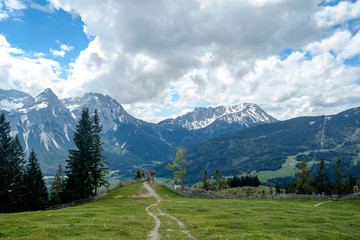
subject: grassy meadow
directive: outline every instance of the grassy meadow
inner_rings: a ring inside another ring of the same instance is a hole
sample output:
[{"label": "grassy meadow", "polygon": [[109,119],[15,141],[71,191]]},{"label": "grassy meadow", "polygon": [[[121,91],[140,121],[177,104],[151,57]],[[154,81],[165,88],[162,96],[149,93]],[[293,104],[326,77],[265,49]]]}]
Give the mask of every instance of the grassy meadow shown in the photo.
[{"label": "grassy meadow", "polygon": [[[159,208],[164,212],[171,214],[183,222],[192,235],[197,239],[360,239],[360,200],[344,200],[327,202],[319,206],[315,207],[319,200],[283,200],[261,199],[191,199],[180,196],[170,191],[164,187],[153,184],[151,185],[162,198]],[[145,208],[157,201],[153,198],[131,198],[130,196],[146,193],[141,182],[112,190],[102,199],[98,201],[60,210],[39,212],[29,212],[0,215],[0,239],[147,239],[149,232],[154,228],[154,220],[146,214]],[[174,220],[161,214],[158,218],[162,221],[159,232],[163,239],[187,239]],[[149,209],[154,213],[158,213],[156,206]]]}]

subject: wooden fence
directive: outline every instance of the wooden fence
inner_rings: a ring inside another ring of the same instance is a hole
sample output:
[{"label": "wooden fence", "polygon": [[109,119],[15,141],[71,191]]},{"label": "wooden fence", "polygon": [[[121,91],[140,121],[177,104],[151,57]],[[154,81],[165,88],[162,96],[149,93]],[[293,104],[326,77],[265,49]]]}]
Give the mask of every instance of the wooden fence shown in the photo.
[{"label": "wooden fence", "polygon": [[194,198],[214,198],[218,199],[222,198],[225,199],[248,198],[274,199],[325,199],[330,200],[351,199],[360,199],[360,194],[338,195],[311,195],[289,194],[218,194],[213,192],[203,193],[190,193],[175,189],[172,185],[162,182],[155,178],[155,182],[160,185],[164,186],[176,193],[185,197]]}]

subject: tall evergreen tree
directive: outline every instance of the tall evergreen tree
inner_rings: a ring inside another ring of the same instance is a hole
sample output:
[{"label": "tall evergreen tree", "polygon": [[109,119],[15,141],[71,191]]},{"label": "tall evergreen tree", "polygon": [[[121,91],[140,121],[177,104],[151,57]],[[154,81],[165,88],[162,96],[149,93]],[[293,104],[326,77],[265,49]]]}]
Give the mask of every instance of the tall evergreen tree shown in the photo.
[{"label": "tall evergreen tree", "polygon": [[339,195],[343,194],[344,182],[344,170],[342,166],[341,160],[340,156],[336,162],[336,166],[334,174],[334,187],[335,193]]},{"label": "tall evergreen tree", "polygon": [[58,169],[54,178],[54,182],[52,183],[50,193],[50,197],[49,204],[52,205],[52,206],[61,204],[63,201],[64,186],[65,182],[64,180],[63,171],[61,164],[59,164]]},{"label": "tall evergreen tree", "polygon": [[322,193],[326,193],[328,192],[329,180],[328,174],[326,173],[325,164],[325,160],[322,158],[321,158],[318,171],[317,170],[317,174],[315,178],[315,186],[317,193],[322,194]]},{"label": "tall evergreen tree", "polygon": [[301,162],[299,163],[298,167],[297,176],[296,189],[296,193],[301,194],[306,194],[311,193],[310,184],[309,185],[310,177],[310,173],[307,166],[307,162],[305,158],[303,157]]},{"label": "tall evergreen tree", "polygon": [[67,171],[65,171],[67,176],[66,185],[66,192],[68,200],[74,200],[88,197],[92,195],[93,186],[91,185],[92,183],[90,176],[90,168],[92,160],[92,155],[93,136],[92,131],[93,127],[93,123],[89,113],[89,108],[84,108],[80,119],[76,127],[73,139],[77,150],[69,150],[69,159],[65,161],[67,162]]},{"label": "tall evergreen tree", "polygon": [[11,130],[11,126],[10,122],[6,121],[5,115],[3,112],[0,116],[0,212],[8,212],[19,211],[23,210],[24,202],[24,189],[23,182],[24,156],[21,144],[17,135],[13,138],[10,134]]},{"label": "tall evergreen tree", "polygon": [[99,186],[105,183],[105,178],[106,170],[104,157],[102,155],[102,150],[100,134],[101,130],[100,123],[97,113],[95,117],[91,117],[88,108],[84,108],[80,119],[77,125],[73,140],[77,149],[75,150],[69,150],[69,159],[65,161],[68,163],[66,173],[68,177],[65,184],[66,200],[73,200],[82,198],[86,198],[95,194]]},{"label": "tall evergreen tree", "polygon": [[43,208],[47,205],[48,199],[48,194],[42,172],[41,171],[39,163],[34,150],[32,150],[28,158],[28,163],[26,167],[24,177],[24,181],[26,188],[26,210],[38,210]]},{"label": "tall evergreen tree", "polygon": [[98,112],[95,108],[93,119],[93,156],[90,173],[92,180],[92,184],[94,185],[95,189],[95,195],[96,195],[99,187],[103,185],[108,185],[108,183],[105,178],[106,172],[108,168],[106,167],[108,164],[105,157],[102,155],[103,149],[100,134],[102,130],[102,126],[100,124],[100,119],[98,113]]}]

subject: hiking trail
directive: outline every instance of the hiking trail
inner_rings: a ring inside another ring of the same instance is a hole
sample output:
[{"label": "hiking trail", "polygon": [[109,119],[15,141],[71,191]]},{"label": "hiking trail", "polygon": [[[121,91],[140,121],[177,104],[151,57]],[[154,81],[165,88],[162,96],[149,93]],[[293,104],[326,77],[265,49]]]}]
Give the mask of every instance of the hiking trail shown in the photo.
[{"label": "hiking trail", "polygon": [[159,203],[163,200],[147,182],[144,182],[144,186],[148,191],[149,192],[148,196],[152,197],[156,197],[157,203],[149,205],[145,210],[146,210],[147,214],[151,216],[154,220],[155,222],[155,226],[152,231],[148,234],[150,240],[157,240],[161,239],[161,237],[159,233],[159,229],[161,224],[161,220],[157,217],[157,215],[151,212],[149,208],[155,207],[158,209],[157,210],[161,216],[165,216],[175,221],[180,228],[182,232],[186,235],[188,239],[195,240],[197,239],[193,237],[187,229],[186,231],[186,225],[178,219],[170,214],[163,212],[159,207]]}]

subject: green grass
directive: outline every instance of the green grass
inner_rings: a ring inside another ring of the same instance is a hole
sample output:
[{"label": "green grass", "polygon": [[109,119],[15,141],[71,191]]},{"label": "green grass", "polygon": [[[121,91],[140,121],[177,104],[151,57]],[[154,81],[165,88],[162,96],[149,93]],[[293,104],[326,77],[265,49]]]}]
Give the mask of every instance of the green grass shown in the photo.
[{"label": "green grass", "polygon": [[[296,156],[302,154],[308,155],[311,152],[303,152],[293,156],[288,156],[287,160],[283,163],[281,168],[277,170],[273,171],[260,171],[258,172],[254,171],[250,174],[253,175],[257,175],[260,181],[265,182],[270,179],[274,178],[283,177],[288,177],[295,176],[296,170],[297,172],[296,164],[300,162],[296,161]],[[310,168],[315,162],[316,161],[312,161],[308,162],[308,168]]]},{"label": "green grass", "polygon": [[146,239],[148,233],[153,227],[153,219],[145,213],[145,207],[156,202],[154,198],[130,200],[129,196],[136,194],[142,187],[142,183],[141,183],[118,188],[111,191],[102,199],[95,202],[84,204],[69,208],[51,211],[28,212],[9,214],[0,214],[0,239]]},{"label": "green grass", "polygon": [[[259,187],[251,187],[245,186],[247,187],[230,188],[222,190],[217,193],[221,194],[245,194],[249,193],[260,194],[269,194],[270,192],[270,188],[267,186],[260,185]],[[272,189],[274,193],[275,192],[275,188],[273,187]]]},{"label": "green grass", "polygon": [[175,195],[162,187],[157,186],[155,190],[163,196],[163,200],[160,206],[163,211],[170,213],[185,223],[192,234],[198,239],[360,239],[360,200],[354,200],[332,201],[316,207],[314,205],[320,202],[317,200],[293,200],[251,199],[191,199],[185,198]]},{"label": "green grass", "polygon": [[[159,206],[161,210],[174,216],[185,223],[190,233],[198,239],[360,239],[360,200],[353,200],[331,201],[315,207],[319,200],[283,200],[261,199],[195,199],[182,197],[161,186],[152,183],[152,186],[163,199]],[[147,239],[149,233],[154,227],[153,219],[146,214],[145,208],[151,204],[156,203],[155,198],[133,199],[129,196],[147,193],[140,183],[113,189],[102,199],[92,203],[83,204],[78,206],[54,211],[16,213],[12,214],[0,214],[0,239]],[[158,216],[162,222],[159,232],[163,239],[187,239],[175,221],[165,216]],[[154,213],[158,212],[156,206],[149,209]]]}]

